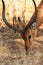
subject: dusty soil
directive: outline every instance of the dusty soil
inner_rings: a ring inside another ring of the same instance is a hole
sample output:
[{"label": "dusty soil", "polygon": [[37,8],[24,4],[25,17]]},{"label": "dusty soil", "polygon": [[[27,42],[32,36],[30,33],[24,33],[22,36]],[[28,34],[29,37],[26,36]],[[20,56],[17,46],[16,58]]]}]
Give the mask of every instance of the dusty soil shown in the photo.
[{"label": "dusty soil", "polygon": [[38,31],[37,35],[34,40],[33,43],[32,49],[30,49],[26,52],[28,53],[26,53],[24,42],[19,33],[14,33],[14,31],[7,28],[2,28],[0,31],[0,65],[43,65],[43,28],[42,31],[40,28]]}]

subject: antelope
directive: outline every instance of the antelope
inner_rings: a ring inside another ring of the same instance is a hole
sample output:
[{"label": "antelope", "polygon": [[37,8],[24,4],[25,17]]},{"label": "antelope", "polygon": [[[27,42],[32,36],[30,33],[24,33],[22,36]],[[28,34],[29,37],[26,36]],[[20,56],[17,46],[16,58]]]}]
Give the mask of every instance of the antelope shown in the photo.
[{"label": "antelope", "polygon": [[[39,6],[38,9],[37,8],[36,4],[34,0],[32,0],[34,4],[35,7],[35,12],[34,14],[27,25],[26,25],[21,29],[20,27],[18,30],[17,26],[12,26],[10,23],[9,24],[5,16],[5,4],[4,1],[2,0],[3,10],[2,10],[2,18],[6,25],[10,28],[17,31],[17,32],[21,33],[21,35],[25,42],[25,48],[27,50],[30,49],[32,47],[32,42],[31,39],[33,35],[32,35],[32,28],[33,30],[36,30],[42,23],[43,20],[42,19],[43,14],[42,15],[40,15],[40,12],[43,5],[43,4],[41,4],[43,1],[40,4]],[[34,24],[35,24],[35,27],[34,27]],[[40,18],[38,19],[38,17]],[[43,9],[42,9],[43,12]],[[39,10],[37,11],[37,10]],[[40,20],[39,20],[40,19]]]}]

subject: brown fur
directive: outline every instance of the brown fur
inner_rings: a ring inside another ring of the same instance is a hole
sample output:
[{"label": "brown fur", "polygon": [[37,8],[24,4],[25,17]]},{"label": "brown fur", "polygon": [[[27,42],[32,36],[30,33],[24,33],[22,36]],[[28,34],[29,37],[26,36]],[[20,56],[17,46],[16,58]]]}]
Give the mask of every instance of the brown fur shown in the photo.
[{"label": "brown fur", "polygon": [[[25,34],[22,34],[22,38],[24,39],[25,43],[26,50],[27,50],[32,47],[32,41],[33,38],[34,40],[36,29],[40,28],[39,27],[43,22],[43,0],[42,0],[38,8],[37,7],[38,12],[37,13],[36,26],[35,30],[32,30],[28,28]],[[32,39],[31,38],[29,39],[27,38],[30,34],[32,37]],[[33,16],[34,18],[34,15]],[[30,20],[30,22],[31,22],[31,21]]]}]

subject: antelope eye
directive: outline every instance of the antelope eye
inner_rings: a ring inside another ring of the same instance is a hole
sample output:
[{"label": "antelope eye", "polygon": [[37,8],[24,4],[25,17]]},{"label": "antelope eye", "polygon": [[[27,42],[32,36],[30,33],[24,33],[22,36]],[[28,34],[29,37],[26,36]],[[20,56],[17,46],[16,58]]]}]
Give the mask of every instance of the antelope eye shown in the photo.
[{"label": "antelope eye", "polygon": [[31,39],[31,35],[30,36],[29,34],[28,39]]}]

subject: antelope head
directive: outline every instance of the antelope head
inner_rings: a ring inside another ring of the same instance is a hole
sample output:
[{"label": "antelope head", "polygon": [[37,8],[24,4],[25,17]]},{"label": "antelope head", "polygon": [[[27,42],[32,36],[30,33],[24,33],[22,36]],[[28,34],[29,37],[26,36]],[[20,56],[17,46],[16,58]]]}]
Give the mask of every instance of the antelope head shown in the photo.
[{"label": "antelope head", "polygon": [[[5,16],[5,5],[4,0],[2,0],[3,9],[2,7],[3,11],[2,9],[2,18],[6,25],[10,28],[17,31],[17,32],[21,33],[21,35],[25,42],[25,47],[27,51],[30,47],[31,48],[32,45],[31,40],[32,35],[31,34],[31,30],[29,30],[34,28],[34,25],[32,24],[36,23],[37,11],[37,9],[36,4],[34,0],[32,0],[34,4],[35,8],[35,14],[33,18],[32,17],[28,24],[23,27],[22,30],[20,27],[19,30],[17,26],[12,26],[7,20]],[[20,18],[18,18],[18,21],[20,21]]]}]

